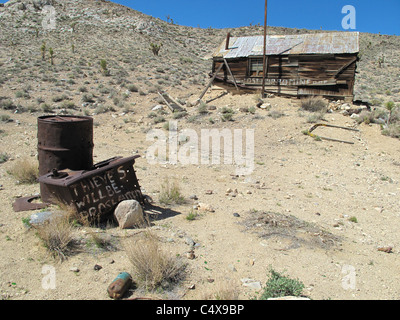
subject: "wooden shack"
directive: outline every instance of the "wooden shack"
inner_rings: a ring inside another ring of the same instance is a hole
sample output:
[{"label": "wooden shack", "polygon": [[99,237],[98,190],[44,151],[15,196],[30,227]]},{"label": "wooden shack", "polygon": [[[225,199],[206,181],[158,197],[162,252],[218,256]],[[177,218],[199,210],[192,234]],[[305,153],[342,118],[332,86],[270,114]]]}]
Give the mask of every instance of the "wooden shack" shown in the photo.
[{"label": "wooden shack", "polygon": [[[328,98],[343,99],[349,100],[353,98],[353,93],[359,48],[359,32],[330,32],[326,33],[287,35],[268,35],[266,41],[266,62],[265,91],[278,94],[298,97],[307,96],[323,96]],[[263,66],[264,36],[231,37],[229,33],[227,37],[213,54],[213,63],[212,70],[216,82],[235,85],[239,88],[261,90],[263,82]]]}]

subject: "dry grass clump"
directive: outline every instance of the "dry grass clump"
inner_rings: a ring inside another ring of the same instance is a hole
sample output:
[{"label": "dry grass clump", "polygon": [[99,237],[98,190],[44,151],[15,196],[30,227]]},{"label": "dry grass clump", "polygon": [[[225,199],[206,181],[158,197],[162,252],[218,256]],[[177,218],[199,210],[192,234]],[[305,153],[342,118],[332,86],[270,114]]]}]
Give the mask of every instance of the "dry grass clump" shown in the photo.
[{"label": "dry grass clump", "polygon": [[44,246],[46,247],[53,257],[58,257],[61,261],[65,260],[68,255],[72,253],[75,246],[75,235],[73,221],[76,212],[71,208],[64,206],[54,212],[48,220],[41,224],[35,226],[38,237],[42,240]]},{"label": "dry grass clump", "polygon": [[160,243],[158,238],[152,232],[146,232],[141,240],[129,242],[126,249],[129,259],[133,267],[133,273],[139,284],[147,290],[153,291],[158,288],[167,288],[172,284],[176,283],[184,277],[184,270],[186,269],[186,265],[181,258],[164,251],[160,247]]},{"label": "dry grass clump", "polygon": [[171,183],[167,176],[167,179],[166,177],[161,185],[161,189],[159,199],[160,203],[165,205],[169,205],[174,203],[177,204],[181,204],[185,203],[185,199],[181,192],[179,185],[175,179],[172,183]]},{"label": "dry grass clump", "polygon": [[237,285],[233,280],[228,280],[222,279],[218,281],[216,281],[216,285],[213,291],[214,292],[208,292],[203,294],[202,299],[203,300],[238,300],[240,291],[238,286]]},{"label": "dry grass clump", "polygon": [[377,108],[371,111],[365,110],[361,112],[357,120],[358,125],[362,123],[368,124],[373,123],[381,125],[382,130],[382,134],[388,136],[395,138],[400,138],[400,105],[395,105],[392,101],[385,103],[385,108]]},{"label": "dry grass clump", "polygon": [[327,104],[325,100],[323,98],[319,97],[309,97],[301,100],[301,108],[307,111],[314,112],[326,112],[327,110]]},{"label": "dry grass clump", "polygon": [[17,179],[19,183],[24,184],[31,184],[36,183],[39,175],[38,162],[31,159],[26,158],[16,161],[14,164],[8,171],[9,175],[10,174]]}]

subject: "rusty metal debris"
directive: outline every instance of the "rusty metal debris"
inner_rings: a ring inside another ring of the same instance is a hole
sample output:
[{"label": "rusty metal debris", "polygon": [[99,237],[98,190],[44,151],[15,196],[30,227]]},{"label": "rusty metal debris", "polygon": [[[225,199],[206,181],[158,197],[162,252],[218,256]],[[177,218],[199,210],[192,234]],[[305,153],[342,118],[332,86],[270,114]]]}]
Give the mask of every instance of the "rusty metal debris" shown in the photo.
[{"label": "rusty metal debris", "polygon": [[13,204],[13,208],[15,212],[27,211],[32,210],[40,210],[45,208],[49,205],[46,203],[40,203],[34,202],[32,201],[37,200],[41,198],[40,195],[35,195],[33,196],[23,197],[16,199],[14,203]]},{"label": "rusty metal debris", "polygon": [[332,138],[324,137],[314,134],[312,132],[319,127],[323,126],[326,127],[336,128],[350,131],[359,132],[359,130],[357,129],[339,126],[326,124],[316,124],[313,126],[308,130],[304,132],[305,134],[310,136],[314,138],[317,138],[330,141],[339,142],[349,144],[354,144],[354,142],[336,139]]},{"label": "rusty metal debris", "polygon": [[39,178],[39,182],[46,188],[46,192],[42,199],[47,202],[54,203],[61,202],[75,207],[78,213],[86,216],[90,219],[102,219],[115,209],[120,201],[133,199],[143,204],[145,199],[141,192],[139,184],[133,165],[139,154],[128,158],[116,157],[95,164],[91,170],[55,170]]},{"label": "rusty metal debris", "polygon": [[[79,170],[90,170],[93,166],[93,118],[84,116],[72,116],[67,115],[63,116],[44,116],[38,118],[38,134],[37,132],[38,144],[39,176],[50,173],[53,169],[60,170],[64,169]],[[43,199],[48,199],[47,189],[41,183],[40,190]]]}]

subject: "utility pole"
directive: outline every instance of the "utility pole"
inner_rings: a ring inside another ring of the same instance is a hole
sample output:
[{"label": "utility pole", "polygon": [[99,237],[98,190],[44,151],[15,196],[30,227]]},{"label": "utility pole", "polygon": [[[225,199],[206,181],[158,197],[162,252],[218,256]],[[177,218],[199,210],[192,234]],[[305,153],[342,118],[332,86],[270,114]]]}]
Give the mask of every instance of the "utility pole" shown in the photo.
[{"label": "utility pole", "polygon": [[266,49],[267,31],[267,0],[265,0],[265,9],[264,28],[264,39],[263,58],[263,76],[262,87],[261,98],[264,98],[265,94],[265,87],[266,69]]}]

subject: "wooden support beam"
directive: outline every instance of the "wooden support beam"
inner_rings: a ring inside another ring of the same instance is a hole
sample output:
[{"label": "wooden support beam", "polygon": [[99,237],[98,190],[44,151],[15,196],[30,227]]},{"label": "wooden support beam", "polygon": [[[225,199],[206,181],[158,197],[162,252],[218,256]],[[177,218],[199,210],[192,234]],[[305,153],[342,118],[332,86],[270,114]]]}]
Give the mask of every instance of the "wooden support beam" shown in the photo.
[{"label": "wooden support beam", "polygon": [[221,63],[219,67],[215,72],[209,83],[203,91],[199,97],[197,101],[197,103],[200,102],[203,97],[207,91],[214,81],[217,75],[222,68],[224,64],[225,63]]},{"label": "wooden support beam", "polygon": [[227,61],[226,60],[224,57],[224,62],[226,66],[228,71],[232,78],[236,88],[236,90],[239,90],[234,76],[232,73]]}]

